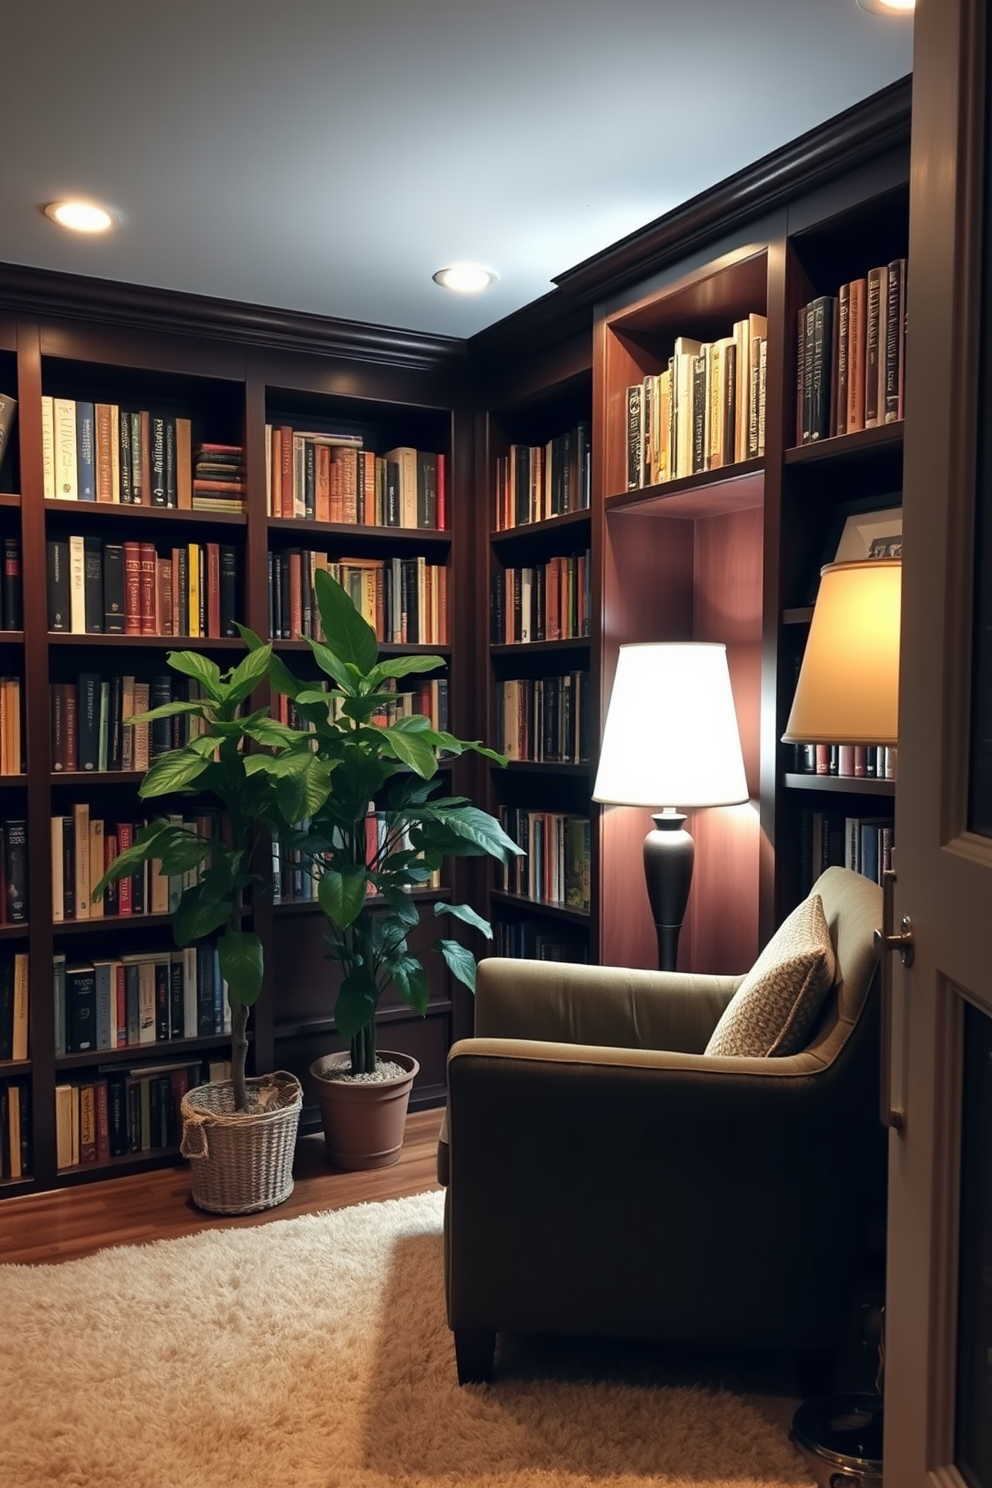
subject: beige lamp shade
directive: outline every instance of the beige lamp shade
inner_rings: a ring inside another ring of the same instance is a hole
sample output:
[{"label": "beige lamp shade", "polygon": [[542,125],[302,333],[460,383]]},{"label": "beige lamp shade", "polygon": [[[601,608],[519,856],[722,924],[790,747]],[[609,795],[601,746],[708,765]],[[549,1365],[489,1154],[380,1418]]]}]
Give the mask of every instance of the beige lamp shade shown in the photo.
[{"label": "beige lamp shade", "polygon": [[604,803],[683,808],[738,804],[749,799],[725,646],[718,643],[647,643],[621,646],[606,722],[593,799]]},{"label": "beige lamp shade", "polygon": [[783,740],[788,743],[871,743],[893,746],[897,743],[900,615],[901,611],[901,559],[870,559],[862,561],[834,563],[824,567],[792,708]]}]

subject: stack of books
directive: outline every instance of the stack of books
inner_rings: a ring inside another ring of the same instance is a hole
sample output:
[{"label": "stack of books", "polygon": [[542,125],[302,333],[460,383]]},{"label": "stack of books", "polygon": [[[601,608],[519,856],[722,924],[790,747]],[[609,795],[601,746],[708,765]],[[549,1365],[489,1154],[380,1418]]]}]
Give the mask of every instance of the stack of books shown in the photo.
[{"label": "stack of books", "polygon": [[193,453],[192,506],[193,510],[236,513],[243,511],[246,486],[243,447],[214,443],[203,443],[196,446]]}]

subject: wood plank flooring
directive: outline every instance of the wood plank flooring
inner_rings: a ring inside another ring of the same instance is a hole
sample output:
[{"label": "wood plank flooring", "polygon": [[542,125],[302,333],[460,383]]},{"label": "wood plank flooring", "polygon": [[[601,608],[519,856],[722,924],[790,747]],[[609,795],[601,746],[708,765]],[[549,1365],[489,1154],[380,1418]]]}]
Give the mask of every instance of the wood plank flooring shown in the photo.
[{"label": "wood plank flooring", "polygon": [[325,1158],[323,1135],[309,1135],[299,1139],[294,1170],[294,1189],[287,1202],[258,1214],[228,1217],[203,1213],[192,1204],[187,1165],[0,1201],[0,1263],[57,1262],[91,1254],[105,1246],[173,1238],[209,1229],[262,1224],[307,1213],[406,1196],[437,1188],[435,1160],[437,1140],[443,1113],[440,1108],[410,1114],[400,1161],[387,1169],[348,1173],[330,1166]]}]

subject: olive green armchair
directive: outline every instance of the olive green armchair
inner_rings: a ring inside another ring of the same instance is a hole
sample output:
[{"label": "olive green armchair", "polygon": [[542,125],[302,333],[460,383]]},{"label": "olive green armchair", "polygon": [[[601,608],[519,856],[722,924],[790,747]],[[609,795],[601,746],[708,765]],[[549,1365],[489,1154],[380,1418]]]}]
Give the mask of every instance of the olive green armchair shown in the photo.
[{"label": "olive green armchair", "polygon": [[714,1030],[732,1020],[762,961],[779,953],[780,928],[748,978],[659,972],[496,958],[479,963],[475,1036],[453,1044],[447,1064],[448,1105],[438,1150],[438,1178],[446,1186],[444,1244],[446,1302],[460,1382],[490,1379],[497,1332],[647,1338],[674,1343],[787,1347],[803,1352],[832,1350],[854,1292],[872,1225],[879,1234],[884,1216],[886,1143],[878,1114],[879,1000],[874,930],[881,920],[881,891],[867,879],[844,868],[829,868],[791,919],[819,896],[828,938],[825,987],[794,1052],[742,1054],[704,1052],[729,1046]]}]

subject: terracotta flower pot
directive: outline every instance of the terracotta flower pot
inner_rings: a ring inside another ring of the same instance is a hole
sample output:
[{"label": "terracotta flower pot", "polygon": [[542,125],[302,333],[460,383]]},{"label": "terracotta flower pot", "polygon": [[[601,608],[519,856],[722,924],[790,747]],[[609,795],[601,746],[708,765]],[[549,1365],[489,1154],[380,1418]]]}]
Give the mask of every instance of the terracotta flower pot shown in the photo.
[{"label": "terracotta flower pot", "polygon": [[316,1059],[309,1068],[317,1093],[328,1161],[339,1168],[350,1170],[378,1168],[396,1163],[400,1158],[411,1089],[419,1067],[418,1060],[406,1054],[379,1050],[378,1059],[402,1066],[404,1074],[386,1079],[328,1078],[327,1074],[350,1064],[347,1050]]}]

